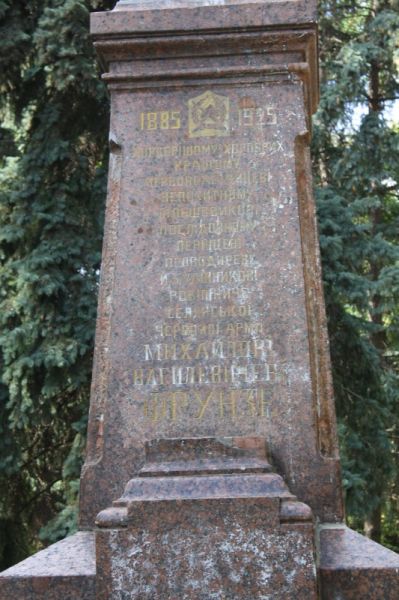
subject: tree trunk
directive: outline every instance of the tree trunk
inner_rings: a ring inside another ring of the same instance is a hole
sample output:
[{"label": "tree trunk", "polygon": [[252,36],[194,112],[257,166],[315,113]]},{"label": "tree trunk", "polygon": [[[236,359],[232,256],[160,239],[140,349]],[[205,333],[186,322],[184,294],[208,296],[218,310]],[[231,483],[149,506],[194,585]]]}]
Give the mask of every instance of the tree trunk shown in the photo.
[{"label": "tree trunk", "polygon": [[365,520],[364,525],[364,532],[366,536],[375,541],[380,542],[381,538],[381,502],[371,514],[368,519]]}]

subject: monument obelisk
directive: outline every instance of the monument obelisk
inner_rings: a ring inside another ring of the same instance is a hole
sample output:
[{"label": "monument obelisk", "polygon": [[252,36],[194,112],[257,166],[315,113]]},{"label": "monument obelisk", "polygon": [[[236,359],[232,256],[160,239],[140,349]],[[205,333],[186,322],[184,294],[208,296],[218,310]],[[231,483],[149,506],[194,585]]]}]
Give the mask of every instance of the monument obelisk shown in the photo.
[{"label": "monument obelisk", "polygon": [[310,120],[318,101],[316,1],[298,0],[230,1],[174,0],[119,1],[113,11],[92,14],[91,30],[111,97],[110,168],[86,462],[81,477],[80,532],[5,572],[0,578],[0,598],[79,598],[104,600],[149,599],[344,599],[361,598],[394,600],[398,597],[399,557],[345,527],[327,337],[309,155]]}]

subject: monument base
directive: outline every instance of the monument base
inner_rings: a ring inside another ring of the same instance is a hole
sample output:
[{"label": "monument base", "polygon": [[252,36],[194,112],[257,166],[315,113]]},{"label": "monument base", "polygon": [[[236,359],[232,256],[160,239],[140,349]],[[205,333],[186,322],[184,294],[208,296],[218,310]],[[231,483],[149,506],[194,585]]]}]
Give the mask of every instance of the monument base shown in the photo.
[{"label": "monument base", "polygon": [[206,439],[156,440],[146,446],[146,461],[138,476],[128,483],[123,497],[97,516],[99,529],[96,540],[98,577],[97,592],[99,600],[168,600],[216,600],[245,598],[283,600],[290,598],[316,600],[317,590],[313,522],[310,508],[296,499],[289,491],[282,478],[271,470],[265,456],[264,441],[253,438],[226,438],[222,440]]},{"label": "monument base", "polygon": [[279,511],[279,501],[250,498],[164,502],[158,501],[145,503],[140,509],[140,517],[135,525],[126,529],[98,531],[96,544],[99,573],[98,584],[98,600],[212,600],[266,599],[281,600],[293,599],[316,600],[317,596],[312,523],[275,524]]},{"label": "monument base", "polygon": [[[106,529],[95,532],[80,532],[55,544],[0,574],[0,600],[99,600],[105,597],[109,600],[121,600],[120,585],[132,579],[136,581],[136,589],[147,576],[151,585],[157,584],[159,590],[168,583],[162,579],[170,569],[174,575],[174,581],[183,583],[183,591],[174,592],[174,600],[183,600],[184,585],[189,586],[188,578],[192,572],[210,573],[215,584],[219,583],[217,572],[223,575],[223,581],[237,588],[236,596],[213,589],[210,594],[206,578],[202,579],[202,590],[197,590],[206,598],[245,599],[247,592],[241,592],[235,577],[236,571],[245,583],[245,590],[251,590],[248,580],[261,575],[260,561],[272,558],[267,554],[269,545],[273,543],[273,556],[276,561],[280,552],[284,570],[292,564],[300,589],[304,590],[313,580],[301,581],[298,577],[298,562],[309,557],[313,546],[309,541],[310,524],[285,525],[281,522],[278,534],[265,534],[264,525],[269,513],[266,504],[256,506],[254,502],[246,505],[252,511],[246,520],[242,510],[245,504],[219,503],[219,510],[211,519],[225,526],[226,540],[221,538],[221,530],[212,529],[212,520],[208,526],[209,538],[201,530],[202,544],[193,537],[202,508],[200,502],[175,505],[181,513],[180,523],[186,523],[190,537],[185,538],[181,529],[171,529],[169,503],[165,504],[163,513],[152,511],[153,529],[156,524],[165,526],[165,531],[158,530],[158,538],[162,543],[160,552],[151,551],[142,532],[125,529]],[[319,579],[321,588],[318,597],[324,600],[382,600],[397,600],[399,587],[399,557],[393,552],[367,539],[342,525],[321,526],[320,536]],[[273,575],[263,567],[264,576],[261,580],[263,597],[275,599],[273,586],[277,580],[280,591],[287,583],[287,576],[276,569]],[[243,532],[255,515],[257,527],[262,526],[262,537],[258,528],[253,532],[253,536],[243,543]],[[136,570],[145,553],[155,562],[152,574],[149,563],[142,562],[144,568]],[[114,568],[122,565],[121,579],[113,580]],[[299,600],[301,595],[286,593],[285,600]],[[304,548],[304,559],[298,551],[295,559],[291,550]],[[119,557],[124,548],[128,548],[131,554]],[[103,596],[112,584],[115,591]],[[215,505],[207,505],[207,511],[215,510]],[[179,547],[175,546],[175,540],[180,534]],[[97,548],[98,563],[96,567],[95,544]],[[128,563],[135,571],[128,573]],[[144,594],[141,598],[158,597]],[[134,598],[129,591],[125,598]],[[179,550],[180,562],[175,559]],[[236,514],[241,515],[241,520],[236,520]],[[157,598],[168,598],[167,593]],[[220,512],[227,510],[226,517]],[[186,570],[180,568],[184,562]],[[195,598],[193,594],[185,597]],[[218,555],[222,560],[217,562]]]}]

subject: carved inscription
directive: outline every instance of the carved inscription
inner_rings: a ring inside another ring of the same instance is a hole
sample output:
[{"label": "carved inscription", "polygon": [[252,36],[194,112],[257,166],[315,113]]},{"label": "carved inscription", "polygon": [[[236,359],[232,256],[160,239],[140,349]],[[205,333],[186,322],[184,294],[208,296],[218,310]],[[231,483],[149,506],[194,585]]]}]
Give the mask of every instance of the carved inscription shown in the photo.
[{"label": "carved inscription", "polygon": [[[273,132],[278,124],[278,108],[271,104],[260,105],[247,95],[232,97],[206,90],[177,105],[141,112],[137,117],[140,142],[134,147],[133,157],[148,166],[140,182],[143,192],[155,198],[159,207],[155,227],[165,250],[160,258],[159,301],[162,311],[138,353],[131,372],[133,389],[141,392],[143,417],[153,423],[177,422],[187,416],[198,421],[209,418],[234,421],[239,418],[268,419],[268,397],[273,386],[279,379],[281,369],[265,319],[267,300],[259,297],[259,281],[266,275],[264,257],[259,256],[253,233],[267,235],[272,213],[293,201],[289,194],[270,194],[269,187],[272,175],[267,166],[268,157],[285,151],[276,134],[266,136],[250,133],[256,130]],[[154,131],[159,143],[154,143]],[[176,143],[176,129],[180,140]]]}]

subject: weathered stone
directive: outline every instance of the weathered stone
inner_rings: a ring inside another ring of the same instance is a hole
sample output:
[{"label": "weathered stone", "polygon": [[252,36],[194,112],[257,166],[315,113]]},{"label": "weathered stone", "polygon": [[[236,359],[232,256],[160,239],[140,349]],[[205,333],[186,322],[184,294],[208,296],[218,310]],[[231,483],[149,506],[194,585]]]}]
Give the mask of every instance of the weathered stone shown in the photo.
[{"label": "weathered stone", "polygon": [[329,525],[320,527],[320,563],[319,568],[322,600],[356,600],[360,599],[365,600],[396,600],[399,596],[399,558],[397,554],[357,533],[344,526],[334,526]]},{"label": "weathered stone", "polygon": [[179,598],[189,600],[235,598],[317,598],[313,521],[310,509],[291,494],[280,476],[272,472],[262,450],[262,440],[240,439],[215,441],[207,439],[173,440],[147,445],[146,462],[137,477],[129,482],[123,496],[111,507],[97,516],[97,562],[98,568],[97,591],[99,600],[111,598],[118,600]]},{"label": "weathered stone", "polygon": [[[93,530],[71,537],[0,575],[0,598],[83,598],[87,600],[198,599],[238,600],[244,598],[305,600],[392,599],[399,597],[399,557],[344,527],[334,410],[309,155],[310,118],[318,102],[316,1],[284,0],[207,2],[203,0],[120,1],[112,12],[92,14],[93,40],[103,63],[111,97],[110,170],[86,462],[81,477],[80,527]],[[68,563],[74,540],[84,545],[83,555]],[[317,521],[321,539],[315,544],[313,516]],[[56,552],[57,566],[47,570]],[[317,590],[316,569],[322,587]]]},{"label": "weathered stone", "polygon": [[[294,493],[311,506],[318,518],[330,521],[343,520],[327,343],[316,242],[308,147],[309,112],[315,108],[317,99],[316,34],[313,3],[285,2],[215,5],[185,3],[176,8],[125,3],[112,13],[93,15],[92,28],[97,49],[108,67],[105,77],[111,93],[111,177],[94,382],[90,419],[88,456],[82,479],[81,506],[82,525],[90,526],[97,512],[111,503],[143,463],[145,442],[155,438],[252,435],[267,439],[269,456]],[[155,14],[162,15],[162,36],[151,27]],[[288,27],[290,11],[300,7],[296,27]],[[268,28],[278,20],[282,29]]]},{"label": "weathered stone", "polygon": [[[180,599],[184,600],[239,599],[249,598],[277,600],[316,598],[316,588],[313,549],[313,529],[311,524],[298,525],[288,531],[279,528],[268,531],[268,515],[273,514],[270,503],[226,500],[212,503],[197,500],[186,503],[175,502],[164,506],[155,505],[144,512],[143,528],[131,528],[124,530],[104,530],[97,533],[97,551],[105,578],[99,578],[99,600],[128,600],[136,599],[149,600]],[[158,523],[158,528],[150,528],[151,523]]]},{"label": "weathered stone", "polygon": [[0,600],[59,600],[63,599],[78,600],[96,600],[96,590],[95,534],[91,531],[80,532],[57,543],[12,567],[0,574]]}]

